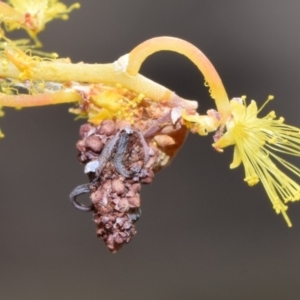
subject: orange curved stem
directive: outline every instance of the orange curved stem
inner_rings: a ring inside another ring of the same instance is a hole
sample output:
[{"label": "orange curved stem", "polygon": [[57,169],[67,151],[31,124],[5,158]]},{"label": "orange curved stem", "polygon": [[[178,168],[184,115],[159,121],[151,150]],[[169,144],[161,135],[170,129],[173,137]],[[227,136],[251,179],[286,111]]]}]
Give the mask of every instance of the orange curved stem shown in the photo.
[{"label": "orange curved stem", "polygon": [[129,53],[129,59],[126,72],[130,75],[137,75],[142,64],[147,57],[158,51],[173,51],[186,56],[197,66],[204,76],[206,84],[210,87],[210,91],[211,97],[215,100],[217,108],[223,119],[227,119],[230,115],[230,109],[228,96],[221,80],[217,72],[212,64],[209,60],[200,50],[190,43],[180,39],[171,37],[157,37],[148,40],[140,44]]}]

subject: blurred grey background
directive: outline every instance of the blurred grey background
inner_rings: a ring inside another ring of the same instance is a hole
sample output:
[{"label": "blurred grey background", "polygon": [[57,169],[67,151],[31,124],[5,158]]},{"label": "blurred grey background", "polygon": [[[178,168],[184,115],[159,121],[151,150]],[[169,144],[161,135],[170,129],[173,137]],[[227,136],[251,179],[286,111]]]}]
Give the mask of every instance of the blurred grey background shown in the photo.
[{"label": "blurred grey background", "polygon": [[[220,299],[258,300],[263,299],[300,299],[300,203],[291,204],[289,214],[294,225],[291,229],[287,227],[282,217],[275,214],[268,198],[261,185],[250,188],[243,182],[244,169],[229,170],[233,152],[229,147],[222,155],[211,149],[212,137],[189,136],[186,143],[170,167],[158,174],[153,184],[143,187],[142,217],[137,224],[138,235],[115,256],[109,253],[102,241],[97,240],[91,215],[75,210],[69,202],[68,195],[75,186],[87,181],[82,166],[77,162],[75,146],[81,121],[74,121],[74,116],[67,112],[68,105],[18,110],[9,109],[0,124],[7,137],[0,141],[1,178],[0,237],[0,300],[28,299],[32,300],[73,299],[141,299],[145,300]],[[162,0],[158,1],[138,0],[83,0],[81,9],[72,13],[68,22],[58,20],[49,24],[40,37],[46,51],[55,51],[62,57],[70,57],[74,62],[103,63],[112,62],[141,42],[152,37],[166,35],[182,38],[196,45],[211,59],[219,73],[230,97],[246,95],[261,105],[270,93],[275,95],[275,101],[269,104],[262,115],[274,110],[290,124],[300,126],[299,114],[300,102],[299,88],[300,70],[300,0],[215,0]],[[150,57],[143,66],[141,73],[170,88],[183,97],[199,100],[201,113],[214,106],[203,83],[203,78],[191,62],[177,54],[165,52]],[[293,161],[300,167],[300,159]]]}]

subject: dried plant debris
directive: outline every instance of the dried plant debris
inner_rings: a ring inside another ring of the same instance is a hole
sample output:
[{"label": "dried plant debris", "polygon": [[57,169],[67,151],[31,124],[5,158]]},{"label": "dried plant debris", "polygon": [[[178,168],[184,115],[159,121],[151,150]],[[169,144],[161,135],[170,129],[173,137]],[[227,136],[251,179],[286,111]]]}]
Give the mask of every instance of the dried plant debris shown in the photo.
[{"label": "dried plant debris", "polygon": [[[70,196],[71,201],[77,209],[84,211],[93,211],[93,219],[97,226],[96,234],[104,241],[111,252],[115,253],[136,234],[135,223],[139,218],[141,214],[141,203],[140,192],[142,183],[148,184],[152,182],[156,168],[162,154],[158,147],[145,139],[143,134],[132,126],[124,122],[116,123],[110,120],[106,120],[96,127],[90,124],[85,124],[80,127],[80,139],[77,144],[77,148],[79,152],[78,158],[81,163],[85,164],[85,172],[89,176],[90,182],[79,186],[74,189]],[[86,193],[90,193],[91,205],[89,206],[79,203],[76,198],[80,195]]]}]

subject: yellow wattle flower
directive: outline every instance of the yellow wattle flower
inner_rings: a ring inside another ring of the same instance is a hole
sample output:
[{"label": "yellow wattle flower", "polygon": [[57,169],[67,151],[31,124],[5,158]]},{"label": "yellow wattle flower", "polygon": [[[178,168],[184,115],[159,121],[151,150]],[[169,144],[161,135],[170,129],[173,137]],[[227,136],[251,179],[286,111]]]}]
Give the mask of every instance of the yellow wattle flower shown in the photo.
[{"label": "yellow wattle flower", "polygon": [[[287,209],[286,203],[300,200],[300,185],[284,173],[277,167],[276,163],[284,167],[299,178],[300,176],[300,169],[278,156],[277,153],[282,153],[300,157],[300,131],[298,128],[284,124],[284,118],[276,119],[274,111],[262,118],[257,117],[258,111],[256,102],[252,100],[249,106],[246,106],[244,99],[239,98],[235,98],[229,102],[232,110],[232,116],[226,124],[227,132],[213,145],[217,150],[234,144],[234,156],[233,161],[230,166],[231,169],[238,167],[242,162],[245,169],[245,180],[250,187],[261,181],[272,203],[277,214],[282,213],[288,225],[292,226],[291,222],[286,213]],[[269,100],[274,99],[270,95]]]},{"label": "yellow wattle flower", "polygon": [[[5,31],[6,30],[10,31],[21,28],[25,29],[28,33],[35,43],[35,47],[41,47],[42,45],[40,41],[38,40],[37,35],[40,31],[44,30],[46,23],[58,18],[60,19],[67,20],[69,16],[68,15],[73,9],[77,9],[80,7],[80,3],[75,3],[69,6],[69,7],[58,0],[8,0],[8,3],[0,1],[0,23],[5,23],[5,29],[0,32],[1,38],[5,35]],[[21,40],[23,45],[26,40]]]},{"label": "yellow wattle flower", "polygon": [[62,3],[57,0],[41,0],[37,1],[33,0],[9,0],[8,2],[12,5],[15,10],[21,13],[25,16],[25,25],[34,32],[38,32],[44,29],[46,23],[50,21],[55,18],[68,19],[68,13],[75,8],[79,8],[80,5],[77,2],[69,7]]}]

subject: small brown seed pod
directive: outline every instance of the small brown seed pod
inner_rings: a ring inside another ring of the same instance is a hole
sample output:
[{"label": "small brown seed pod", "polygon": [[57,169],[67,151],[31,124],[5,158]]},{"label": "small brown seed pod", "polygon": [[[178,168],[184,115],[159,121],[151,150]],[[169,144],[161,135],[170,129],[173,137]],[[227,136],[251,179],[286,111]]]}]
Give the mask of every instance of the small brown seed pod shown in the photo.
[{"label": "small brown seed pod", "polygon": [[103,144],[100,138],[101,137],[95,136],[97,135],[93,135],[88,137],[85,139],[85,147],[92,150],[93,151],[97,153],[101,153],[100,152],[103,148]]},{"label": "small brown seed pod", "polygon": [[124,181],[122,181],[118,179],[114,179],[112,182],[112,191],[116,193],[118,195],[123,195],[125,192],[125,186],[123,182]]},{"label": "small brown seed pod", "polygon": [[116,127],[115,123],[111,120],[104,120],[99,127],[96,132],[102,135],[110,136],[115,134],[116,132]]}]

